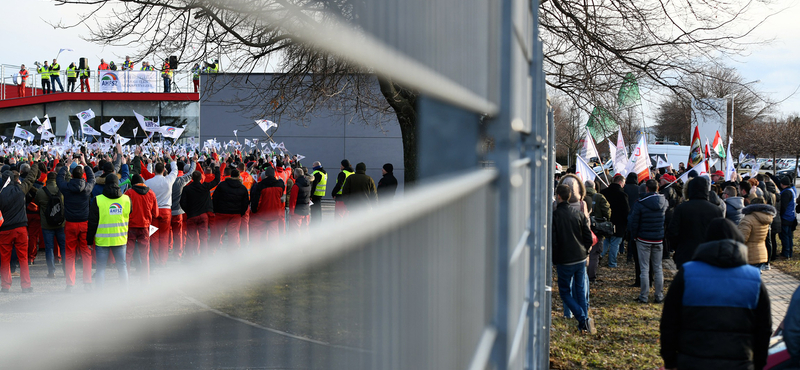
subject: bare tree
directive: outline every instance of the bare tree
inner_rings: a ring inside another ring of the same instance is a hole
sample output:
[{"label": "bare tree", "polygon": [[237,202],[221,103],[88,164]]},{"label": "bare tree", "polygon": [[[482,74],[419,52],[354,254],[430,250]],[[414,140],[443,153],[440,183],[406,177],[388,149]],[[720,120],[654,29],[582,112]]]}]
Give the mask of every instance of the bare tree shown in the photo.
[{"label": "bare tree", "polygon": [[585,136],[584,122],[581,110],[576,106],[566,97],[551,99],[554,115],[554,121],[556,133],[556,157],[559,162],[567,166],[574,165],[575,158],[581,148],[581,143]]}]

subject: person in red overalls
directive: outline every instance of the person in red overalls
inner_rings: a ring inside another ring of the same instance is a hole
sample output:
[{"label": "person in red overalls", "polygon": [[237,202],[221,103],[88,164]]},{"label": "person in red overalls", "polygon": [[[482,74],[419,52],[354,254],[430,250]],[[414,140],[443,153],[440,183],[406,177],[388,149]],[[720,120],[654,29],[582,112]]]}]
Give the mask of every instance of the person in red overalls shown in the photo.
[{"label": "person in red overalls", "polygon": [[21,79],[21,83],[17,86],[18,90],[18,96],[21,97],[25,97],[26,90],[25,92],[26,81],[28,77],[28,71],[23,63],[19,72],[19,75]]}]

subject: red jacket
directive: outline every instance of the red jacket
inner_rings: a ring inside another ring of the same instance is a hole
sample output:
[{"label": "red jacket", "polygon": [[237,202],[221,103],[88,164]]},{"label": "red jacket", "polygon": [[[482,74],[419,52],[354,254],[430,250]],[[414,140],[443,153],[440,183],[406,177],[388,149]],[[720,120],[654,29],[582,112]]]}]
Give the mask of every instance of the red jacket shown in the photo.
[{"label": "red jacket", "polygon": [[143,184],[135,184],[125,194],[129,196],[131,200],[131,212],[129,218],[129,228],[149,228],[153,221],[158,215],[158,205],[155,193]]},{"label": "red jacket", "polygon": [[251,217],[257,217],[258,219],[268,221],[277,220],[285,217],[285,203],[280,200],[284,193],[285,185],[282,181],[273,177],[269,177],[254,185],[251,191],[250,199],[251,203]]}]

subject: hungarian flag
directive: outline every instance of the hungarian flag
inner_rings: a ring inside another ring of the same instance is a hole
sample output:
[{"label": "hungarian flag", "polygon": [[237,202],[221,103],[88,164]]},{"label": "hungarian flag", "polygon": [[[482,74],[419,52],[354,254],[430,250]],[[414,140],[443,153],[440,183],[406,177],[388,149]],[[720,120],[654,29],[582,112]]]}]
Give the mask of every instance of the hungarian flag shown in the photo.
[{"label": "hungarian flag", "polygon": [[720,158],[726,158],[726,154],[724,146],[721,141],[721,138],[719,132],[717,131],[715,135],[715,137],[712,143],[712,147],[711,150]]},{"label": "hungarian flag", "polygon": [[698,127],[696,126],[692,137],[689,156],[687,163],[687,168],[692,168],[696,166],[705,159],[702,143],[701,141]]}]

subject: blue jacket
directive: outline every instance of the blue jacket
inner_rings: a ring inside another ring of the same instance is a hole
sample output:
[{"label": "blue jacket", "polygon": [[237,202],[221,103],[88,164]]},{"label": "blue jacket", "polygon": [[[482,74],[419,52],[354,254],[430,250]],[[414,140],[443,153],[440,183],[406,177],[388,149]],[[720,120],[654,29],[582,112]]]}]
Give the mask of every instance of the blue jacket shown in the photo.
[{"label": "blue jacket", "polygon": [[795,199],[797,198],[797,194],[796,190],[793,186],[784,189],[780,192],[781,198],[781,219],[790,223],[796,219],[796,206]]},{"label": "blue jacket", "polygon": [[792,358],[793,364],[800,365],[800,288],[798,288],[792,296],[784,321],[784,328],[783,337],[788,351]]},{"label": "blue jacket", "polygon": [[83,222],[88,221],[89,215],[89,206],[92,195],[92,190],[95,184],[95,177],[92,169],[88,166],[84,166],[84,170],[86,175],[86,180],[73,178],[67,182],[65,178],[68,168],[62,167],[57,176],[56,183],[64,198],[65,216],[65,220],[69,222]]},{"label": "blue jacket", "polygon": [[662,194],[654,193],[647,193],[644,197],[640,199],[635,203],[632,211],[628,218],[628,228],[632,238],[637,238],[646,241],[651,241],[655,242],[663,240],[665,227],[665,213],[668,207],[668,203],[666,199]]},{"label": "blue jacket", "polygon": [[[130,180],[130,175],[129,168],[127,164],[122,164],[117,174],[118,179],[120,187],[123,193],[129,188]],[[96,182],[92,191],[92,197],[96,197],[102,194],[105,187],[105,177],[108,175],[104,173],[104,174],[95,176]]]}]

